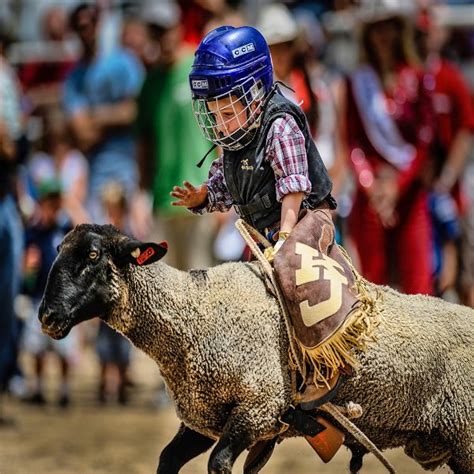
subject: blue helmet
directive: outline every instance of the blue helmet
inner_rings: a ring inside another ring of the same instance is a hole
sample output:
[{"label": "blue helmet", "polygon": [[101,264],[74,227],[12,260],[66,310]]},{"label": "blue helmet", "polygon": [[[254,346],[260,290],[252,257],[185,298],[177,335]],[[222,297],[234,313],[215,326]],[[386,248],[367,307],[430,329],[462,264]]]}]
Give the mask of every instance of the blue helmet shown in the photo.
[{"label": "blue helmet", "polygon": [[[273,71],[271,58],[268,46],[262,34],[254,28],[248,26],[236,28],[229,26],[222,26],[208,33],[197,48],[191,72],[189,77],[193,100],[193,109],[199,125],[205,136],[214,143],[224,148],[233,150],[241,148],[247,144],[258,125],[258,119],[260,115],[253,104],[262,100],[272,88],[273,82]],[[208,104],[210,100],[217,100],[230,97],[235,102],[240,101],[245,106],[245,115],[237,133],[225,136],[217,130],[222,128],[222,123],[218,124],[218,117],[209,113]]]}]

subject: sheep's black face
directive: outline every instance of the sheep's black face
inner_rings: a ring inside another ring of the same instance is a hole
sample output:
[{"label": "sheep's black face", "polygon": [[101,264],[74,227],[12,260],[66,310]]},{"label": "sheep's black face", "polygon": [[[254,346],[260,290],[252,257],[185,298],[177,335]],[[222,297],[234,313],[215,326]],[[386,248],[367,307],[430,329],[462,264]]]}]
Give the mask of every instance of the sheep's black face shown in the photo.
[{"label": "sheep's black face", "polygon": [[46,288],[39,310],[39,315],[44,332],[56,339],[66,336],[74,325],[82,321],[104,314],[112,302],[112,296],[109,283],[111,272],[111,266],[101,236],[93,233],[79,234],[73,232],[66,237],[59,248],[59,254],[50,271]]},{"label": "sheep's black face", "polygon": [[60,339],[66,336],[73,326],[83,321],[96,317],[106,318],[110,311],[118,301],[120,294],[119,284],[121,268],[128,264],[149,264],[161,258],[166,252],[166,244],[143,243],[129,238],[120,233],[114,227],[83,224],[77,227],[67,235],[59,247],[59,253],[50,271],[45,291],[38,314],[44,332],[55,339]]}]

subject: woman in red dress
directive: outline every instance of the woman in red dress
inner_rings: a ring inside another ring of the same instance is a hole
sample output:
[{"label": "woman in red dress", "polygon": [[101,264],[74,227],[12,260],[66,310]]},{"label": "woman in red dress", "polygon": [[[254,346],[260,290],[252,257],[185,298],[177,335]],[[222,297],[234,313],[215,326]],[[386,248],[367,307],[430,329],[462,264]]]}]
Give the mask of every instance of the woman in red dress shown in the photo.
[{"label": "woman in red dress", "polygon": [[406,18],[393,11],[380,11],[366,18],[362,26],[360,40],[361,62],[348,81],[345,117],[350,160],[355,173],[356,189],[353,208],[349,220],[349,229],[359,256],[362,274],[371,281],[380,284],[395,284],[402,292],[431,294],[433,290],[432,271],[432,232],[427,203],[427,192],[422,183],[421,174],[433,136],[433,118],[429,86],[425,81],[415,56],[411,34]]}]

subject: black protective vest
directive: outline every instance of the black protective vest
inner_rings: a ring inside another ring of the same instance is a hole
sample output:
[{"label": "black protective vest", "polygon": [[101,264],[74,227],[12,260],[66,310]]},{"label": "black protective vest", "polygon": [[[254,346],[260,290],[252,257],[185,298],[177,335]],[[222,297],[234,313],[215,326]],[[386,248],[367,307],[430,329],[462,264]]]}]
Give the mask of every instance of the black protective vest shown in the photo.
[{"label": "black protective vest", "polygon": [[303,202],[302,207],[314,208],[327,198],[331,207],[336,208],[335,200],[330,196],[332,184],[327,171],[311,136],[305,115],[299,106],[284,97],[276,87],[265,107],[261,123],[252,142],[240,150],[234,151],[225,150],[223,155],[224,175],[227,187],[234,200],[236,210],[240,217],[262,233],[266,227],[272,226],[281,219],[281,203],[277,202],[275,176],[270,164],[264,157],[265,148],[267,135],[274,120],[287,114],[292,114],[305,139],[309,178],[312,184],[311,194]]}]

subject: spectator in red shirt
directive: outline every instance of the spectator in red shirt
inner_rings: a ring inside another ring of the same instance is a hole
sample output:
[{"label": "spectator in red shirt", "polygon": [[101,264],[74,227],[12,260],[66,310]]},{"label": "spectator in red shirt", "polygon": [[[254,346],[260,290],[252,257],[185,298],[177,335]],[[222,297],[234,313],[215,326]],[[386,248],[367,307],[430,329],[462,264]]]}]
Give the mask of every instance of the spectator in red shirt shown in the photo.
[{"label": "spectator in red shirt", "polygon": [[[424,10],[417,17],[416,32],[418,51],[424,63],[428,81],[433,90],[433,101],[436,131],[434,141],[425,175],[428,183],[432,188],[432,201],[445,202],[441,209],[445,223],[448,212],[450,222],[458,221],[465,211],[465,202],[459,182],[459,178],[466,163],[471,144],[471,134],[474,127],[474,119],[471,94],[460,70],[453,64],[442,57],[441,52],[447,37],[447,30],[440,24],[434,11]],[[458,246],[460,234],[452,235],[444,231],[439,237],[439,269],[437,281],[438,292],[442,294],[454,288],[459,270],[458,266],[459,254]],[[432,213],[434,223],[440,220],[436,213]]]},{"label": "spectator in red shirt", "polygon": [[402,11],[388,8],[378,4],[364,15],[360,38],[361,59],[359,65],[348,81],[345,117],[350,158],[356,177],[356,193],[353,207],[349,220],[349,230],[360,258],[362,272],[369,280],[379,284],[396,284],[403,292],[433,294],[432,269],[432,237],[431,222],[427,204],[427,192],[421,181],[421,173],[427,158],[433,134],[431,98],[423,80],[423,73],[417,65],[412,38],[409,32],[407,20]]}]

